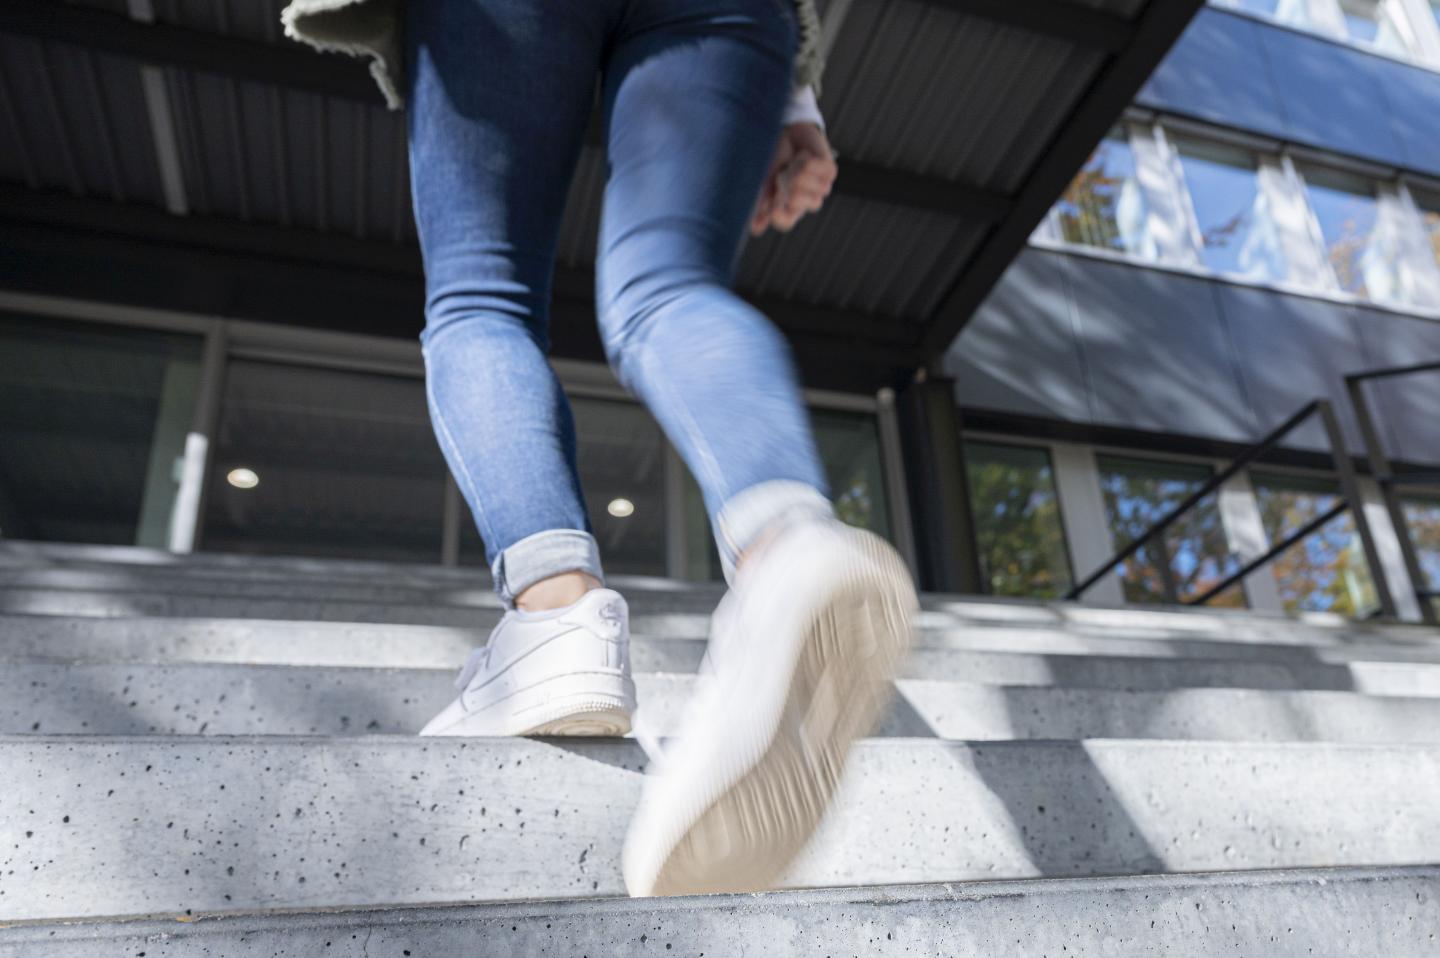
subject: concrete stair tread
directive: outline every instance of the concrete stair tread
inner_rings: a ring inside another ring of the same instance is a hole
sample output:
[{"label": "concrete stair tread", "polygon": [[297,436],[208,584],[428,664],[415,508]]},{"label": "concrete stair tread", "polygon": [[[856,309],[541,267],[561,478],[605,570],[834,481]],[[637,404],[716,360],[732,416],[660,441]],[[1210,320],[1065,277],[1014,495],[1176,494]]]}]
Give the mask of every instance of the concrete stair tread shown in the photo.
[{"label": "concrete stair tread", "polygon": [[[530,899],[621,894],[617,853],[639,786],[642,752],[624,740],[226,737],[0,737],[0,763],[8,772],[0,803],[0,920],[231,909],[421,903],[440,900]],[[836,809],[785,880],[790,887],[1292,867],[1423,864],[1440,858],[1440,746],[1125,741],[965,743],[927,739],[870,739],[854,748]]]},{"label": "concrete stair tread", "polygon": [[[0,734],[317,735],[414,734],[453,697],[453,669],[350,668],[226,663],[86,663],[12,662],[0,671]],[[1440,742],[1440,697],[1372,696],[1353,691],[1194,688],[1153,691],[994,684],[940,678],[931,670],[918,670],[899,680],[892,706],[875,734],[880,737],[931,737],[967,740],[1142,738],[1254,741]],[[675,728],[696,682],[693,673],[637,672],[635,681],[647,721],[665,733]]]},{"label": "concrete stair tread", "polygon": [[1342,868],[827,889],[734,896],[442,905],[271,913],[181,914],[131,920],[22,923],[0,927],[0,958],[108,958],[113,954],[250,958],[288,954],[323,954],[337,958],[385,955],[533,954],[537,953],[711,955],[791,951],[819,954],[925,954],[988,958],[1000,955],[1169,954],[1181,958],[1235,953],[1279,957],[1366,953],[1396,958],[1433,957],[1440,928],[1440,867]]},{"label": "concrete stair tread", "polygon": [[[216,615],[132,615],[111,617],[49,614],[0,615],[0,657],[42,657],[80,658],[119,654],[119,648],[154,649],[179,643],[197,648],[249,643],[278,644],[277,635],[312,648],[341,644],[368,649],[384,659],[368,664],[388,664],[402,648],[407,656],[425,645],[449,649],[444,662],[459,661],[464,650],[483,643],[490,626],[468,622],[458,624],[264,618],[257,615],[233,615],[238,611],[259,612],[255,603],[229,599]],[[1270,643],[1183,638],[1092,637],[1058,629],[968,628],[920,629],[916,644],[920,649],[985,651],[1047,655],[1099,655],[1162,658],[1225,658],[1297,663],[1401,662],[1440,665],[1440,643],[1339,641],[1323,644]],[[708,636],[708,615],[632,615],[632,630],[638,643],[693,642]]]}]

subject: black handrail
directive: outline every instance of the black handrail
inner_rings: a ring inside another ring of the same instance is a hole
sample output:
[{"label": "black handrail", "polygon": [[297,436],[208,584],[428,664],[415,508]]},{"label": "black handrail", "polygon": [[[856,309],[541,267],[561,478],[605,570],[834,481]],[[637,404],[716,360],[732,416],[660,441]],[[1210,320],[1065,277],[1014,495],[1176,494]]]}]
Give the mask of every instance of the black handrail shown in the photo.
[{"label": "black handrail", "polygon": [[1440,625],[1440,616],[1432,600],[1440,597],[1440,590],[1429,588],[1425,571],[1421,566],[1397,490],[1397,486],[1419,484],[1440,484],[1440,474],[1416,473],[1394,474],[1390,459],[1386,456],[1363,386],[1367,381],[1440,371],[1440,359],[1420,363],[1372,370],[1345,376],[1345,382],[1366,451],[1371,471],[1379,486],[1384,504],[1391,522],[1395,529],[1405,567],[1424,622],[1431,625]]},{"label": "black handrail", "polygon": [[1255,444],[1249,447],[1172,510],[1066,593],[1064,599],[1076,599],[1154,539],[1159,545],[1157,566],[1160,572],[1166,599],[1170,604],[1182,604],[1177,591],[1163,534],[1176,520],[1256,459],[1272,449],[1278,442],[1312,416],[1319,415],[1341,484],[1341,502],[1274,547],[1198,597],[1185,600],[1183,604],[1203,604],[1277,556],[1286,549],[1347,509],[1352,513],[1376,590],[1380,614],[1389,618],[1396,617],[1396,609],[1364,510],[1352,461],[1349,456],[1332,405],[1328,400],[1318,399],[1307,404]]}]

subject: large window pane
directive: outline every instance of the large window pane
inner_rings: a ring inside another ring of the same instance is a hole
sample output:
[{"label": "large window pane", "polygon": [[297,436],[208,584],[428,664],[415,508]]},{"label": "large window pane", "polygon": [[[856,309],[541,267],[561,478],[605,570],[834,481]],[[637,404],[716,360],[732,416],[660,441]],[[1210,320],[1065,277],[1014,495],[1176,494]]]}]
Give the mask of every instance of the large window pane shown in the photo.
[{"label": "large window pane", "polygon": [[[1208,467],[1104,455],[1097,457],[1109,523],[1117,550],[1126,547],[1206,483],[1212,473]],[[1215,494],[1211,493],[1170,526],[1164,538],[1179,599],[1183,600],[1202,594],[1239,566],[1227,548]],[[1163,584],[1160,552],[1153,539],[1119,568],[1125,600],[1138,603],[1164,603],[1166,599]],[[1243,606],[1246,600],[1238,584],[1208,603],[1217,606]]]},{"label": "large window pane", "polygon": [[198,379],[200,344],[198,338],[115,326],[0,316],[0,537],[165,547],[177,485],[177,466],[190,427]]},{"label": "large window pane", "polygon": [[[817,446],[830,488],[831,498],[837,517],[848,524],[867,529],[890,540],[892,533],[876,417],[870,413],[812,409],[810,415]],[[723,573],[700,492],[692,477],[685,470],[682,483],[685,554],[680,561],[686,577],[695,580],[721,580]]]},{"label": "large window pane", "polygon": [[1067,242],[1154,258],[1155,252],[1146,227],[1146,206],[1137,176],[1135,158],[1125,131],[1117,127],[1107,135],[1063,194],[1055,209],[1062,238]]},{"label": "large window pane", "polygon": [[1320,228],[1327,256],[1341,289],[1360,295],[1368,295],[1372,280],[1381,278],[1380,288],[1394,288],[1395,283],[1381,279],[1393,271],[1394,264],[1385,263],[1381,251],[1374,242],[1375,227],[1378,219],[1378,205],[1374,183],[1354,175],[1318,167],[1303,167],[1302,171],[1309,200]]},{"label": "large window pane", "polygon": [[444,465],[430,426],[421,379],[282,364],[237,360],[228,364],[205,518],[203,545],[207,550],[435,563],[440,560]]},{"label": "large window pane", "polygon": [[1260,280],[1279,281],[1287,278],[1288,270],[1278,230],[1260,187],[1257,158],[1253,153],[1239,148],[1184,139],[1176,139],[1181,166],[1201,234],[1203,259],[1206,266],[1215,271]]},{"label": "large window pane", "polygon": [[1420,210],[1422,222],[1428,241],[1429,249],[1437,265],[1440,266],[1440,192],[1413,189],[1412,194]]},{"label": "large window pane", "polygon": [[831,490],[831,497],[838,517],[848,524],[872,531],[888,539],[891,532],[876,418],[873,414],[844,412],[831,410],[811,410],[811,420],[818,448]]},{"label": "large window pane", "polygon": [[1399,55],[1408,52],[1408,45],[1404,38],[1404,33],[1397,18],[1404,16],[1395,0],[1341,0],[1340,4],[1347,34],[1351,41],[1389,53]]},{"label": "large window pane", "polygon": [[1055,597],[1065,592],[1073,583],[1051,462],[1048,450],[983,442],[966,441],[965,459],[981,565],[992,595]]},{"label": "large window pane", "polygon": [[[1418,555],[1419,562],[1425,580],[1420,587],[1427,591],[1440,591],[1440,493],[1428,494],[1410,494],[1402,499],[1402,507],[1411,541]],[[1431,600],[1440,614],[1440,597]]]},{"label": "large window pane", "polygon": [[[572,397],[570,401],[577,426],[577,462],[587,509],[601,553],[602,564],[607,574],[666,575],[665,444],[659,427],[642,406],[630,401]],[[462,564],[484,565],[484,547],[468,509],[463,509],[460,558]]]},{"label": "large window pane", "polygon": [[[1328,611],[1355,616],[1368,612],[1375,604],[1374,588],[1351,514],[1347,511],[1329,521],[1318,531],[1305,538],[1272,561],[1271,568],[1286,612]],[[1250,475],[1270,545],[1275,545],[1341,502],[1337,481],[1256,471]]]}]

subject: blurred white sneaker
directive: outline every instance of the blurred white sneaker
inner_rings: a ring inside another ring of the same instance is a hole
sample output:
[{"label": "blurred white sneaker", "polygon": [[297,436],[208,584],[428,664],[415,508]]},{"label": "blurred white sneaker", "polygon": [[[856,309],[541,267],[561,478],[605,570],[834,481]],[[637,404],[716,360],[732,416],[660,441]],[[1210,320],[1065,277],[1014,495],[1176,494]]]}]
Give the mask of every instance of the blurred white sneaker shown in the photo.
[{"label": "blurred white sneaker", "polygon": [[624,847],[622,866],[628,890],[634,896],[756,891],[771,887],[817,829],[838,786],[850,744],[873,730],[890,698],[896,666],[911,640],[917,597],[907,569],[891,546],[875,535],[830,519],[787,525],[746,562],[714,616],[702,680],[673,741],[651,765]]},{"label": "blurred white sneaker", "polygon": [[571,606],[544,612],[509,611],[494,629],[485,645],[472,651],[455,684],[461,695],[423,728],[421,736],[620,736],[628,733],[635,704],[635,689],[628,660],[628,607],[623,597],[611,589],[594,589]]}]

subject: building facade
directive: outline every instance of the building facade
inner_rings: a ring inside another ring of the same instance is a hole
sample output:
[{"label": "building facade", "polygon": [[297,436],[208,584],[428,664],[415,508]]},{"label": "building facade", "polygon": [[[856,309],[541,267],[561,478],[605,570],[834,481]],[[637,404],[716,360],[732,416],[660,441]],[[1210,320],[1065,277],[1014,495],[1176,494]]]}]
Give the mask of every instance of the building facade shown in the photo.
[{"label": "building facade", "polygon": [[[1233,2],[1204,9],[1068,189],[944,358],[964,428],[964,496],[972,527],[959,549],[979,559],[981,589],[1000,596],[1058,597],[1205,481],[1227,459],[1317,396],[1335,401],[1352,454],[1363,452],[1344,394],[1344,374],[1440,358],[1440,21],[1430,0]],[[327,330],[15,289],[0,293],[1,534],[8,538],[483,566],[483,549],[431,435],[415,341],[353,333],[338,314]],[[720,575],[697,490],[655,424],[597,362],[556,362],[577,411],[582,476],[608,571],[704,580]],[[1240,473],[1170,531],[1165,552],[1181,599],[1193,597],[1331,506],[1339,490],[1323,433],[1312,423],[1290,440],[1286,458]],[[822,388],[806,393],[841,517],[889,536],[913,561],[935,504],[915,501],[893,390]],[[1375,597],[1351,517],[1342,515],[1215,602],[1278,611],[1368,615]],[[1416,470],[1440,464],[1440,374],[1375,384],[1374,399],[1390,456]],[[1166,602],[1154,549],[1142,550],[1086,593],[1100,602]],[[1405,515],[1433,588],[1440,583],[1440,490],[1416,486],[1405,491]],[[404,206],[360,212],[407,235]],[[180,268],[155,284],[196,282]],[[122,251],[108,261],[117,274],[130,268]],[[227,159],[206,160],[221,175]]]},{"label": "building facade", "polygon": [[[1201,12],[1032,237],[1029,246],[947,354],[947,368],[970,426],[966,453],[982,560],[993,592],[1018,595],[1059,594],[1202,484],[1240,446],[1256,441],[1314,398],[1333,401],[1351,454],[1365,452],[1344,388],[1346,374],[1440,360],[1440,7],[1423,0],[1216,1]],[[1181,596],[1194,596],[1332,506],[1340,488],[1319,424],[1311,421],[1286,440],[1291,462],[1243,471],[1174,528],[1167,542]],[[1351,517],[1343,514],[1216,601],[1262,609],[1365,614],[1375,601]],[[1375,382],[1366,387],[1388,457],[1432,470],[1440,460],[1440,371]],[[1419,484],[1401,493],[1403,510],[1430,589],[1440,582],[1440,495]],[[1161,601],[1159,572],[1144,550],[1095,591],[1126,602]],[[1379,490],[1362,479],[1374,506]]]}]

